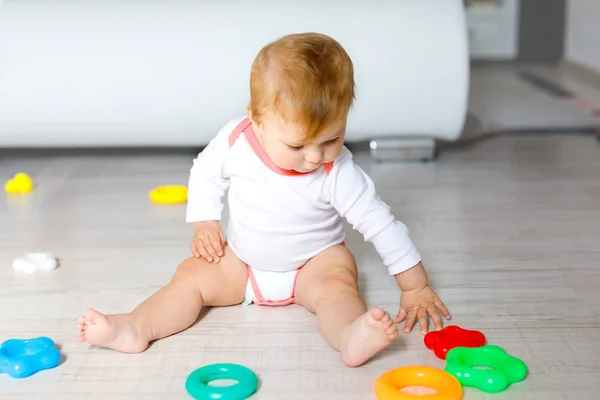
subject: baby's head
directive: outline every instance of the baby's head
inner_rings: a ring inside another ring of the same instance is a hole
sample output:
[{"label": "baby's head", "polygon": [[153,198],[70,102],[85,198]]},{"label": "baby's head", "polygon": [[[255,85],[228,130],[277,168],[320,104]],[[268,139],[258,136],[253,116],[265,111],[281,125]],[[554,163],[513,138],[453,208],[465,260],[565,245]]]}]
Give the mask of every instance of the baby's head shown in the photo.
[{"label": "baby's head", "polygon": [[247,111],[255,132],[267,154],[280,168],[302,172],[312,171],[324,163],[333,161],[341,151],[345,134],[347,116],[354,99],[354,76],[352,60],[338,42],[325,35],[313,33],[289,35],[269,44],[262,49],[252,65],[250,81],[251,100]]}]

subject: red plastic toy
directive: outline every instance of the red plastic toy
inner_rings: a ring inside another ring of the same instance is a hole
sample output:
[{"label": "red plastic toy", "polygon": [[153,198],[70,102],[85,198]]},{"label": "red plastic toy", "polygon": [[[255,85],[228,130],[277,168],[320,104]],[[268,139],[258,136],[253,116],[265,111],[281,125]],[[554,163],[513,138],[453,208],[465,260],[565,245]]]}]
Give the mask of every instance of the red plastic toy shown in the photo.
[{"label": "red plastic toy", "polygon": [[484,346],[486,342],[486,338],[484,334],[475,330],[467,330],[455,325],[451,325],[439,331],[432,331],[425,335],[424,342],[425,346],[433,351],[438,358],[445,360],[448,352],[455,347],[468,347],[472,348]]}]

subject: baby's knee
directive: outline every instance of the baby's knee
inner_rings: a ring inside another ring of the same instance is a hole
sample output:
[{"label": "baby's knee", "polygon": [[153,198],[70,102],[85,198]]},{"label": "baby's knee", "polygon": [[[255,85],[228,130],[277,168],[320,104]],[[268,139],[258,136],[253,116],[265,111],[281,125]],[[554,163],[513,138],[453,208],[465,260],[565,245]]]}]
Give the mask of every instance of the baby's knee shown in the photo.
[{"label": "baby's knee", "polygon": [[174,275],[173,279],[183,278],[188,279],[193,276],[197,276],[201,273],[203,266],[202,264],[207,262],[200,258],[190,257],[179,264]]},{"label": "baby's knee", "polygon": [[222,259],[220,263],[210,263],[201,258],[190,257],[181,263],[178,267],[172,281],[183,282],[187,285],[194,285],[198,290],[202,298],[205,305],[216,306],[227,306],[241,303],[244,299],[248,274],[245,264],[230,255]]}]

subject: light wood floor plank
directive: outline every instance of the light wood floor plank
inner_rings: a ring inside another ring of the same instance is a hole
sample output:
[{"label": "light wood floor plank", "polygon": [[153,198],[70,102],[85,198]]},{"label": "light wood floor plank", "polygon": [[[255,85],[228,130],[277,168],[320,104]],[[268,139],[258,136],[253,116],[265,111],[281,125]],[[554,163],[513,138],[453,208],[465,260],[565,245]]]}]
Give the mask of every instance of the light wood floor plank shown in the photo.
[{"label": "light wood floor plank", "polygon": [[[142,355],[125,355],[76,343],[75,319],[90,305],[106,312],[128,311],[166,282],[187,253],[191,230],[183,223],[184,207],[155,206],[148,201],[147,191],[158,184],[185,184],[192,157],[187,155],[85,156],[14,157],[0,159],[0,177],[5,180],[20,169],[31,174],[39,187],[25,198],[2,197],[0,203],[0,339],[47,335],[59,343],[67,359],[57,368],[20,381],[0,375],[0,398],[17,400],[150,399],[185,399],[184,381],[190,372],[207,363],[232,362],[244,364],[259,373],[262,385],[254,399],[375,399],[372,388],[375,378],[393,367],[415,364],[444,367],[425,347],[418,331],[405,335],[373,361],[359,369],[347,369],[319,335],[314,317],[298,306],[282,308],[235,307],[209,310],[201,322],[184,332],[158,342]],[[486,333],[490,343],[499,345],[528,364],[531,376],[502,394],[488,395],[468,388],[464,399],[597,399],[600,381],[600,144],[591,137],[573,136],[513,137],[490,140],[472,148],[443,152],[439,161],[429,164],[378,164],[359,154],[357,160],[373,178],[382,196],[409,226],[422,253],[432,282],[453,313],[453,323]],[[371,246],[351,231],[347,242],[360,264],[361,288],[369,305],[381,305],[392,313],[397,312],[399,293]],[[60,269],[32,276],[16,273],[9,268],[13,258],[32,251],[52,251],[62,259]]]}]

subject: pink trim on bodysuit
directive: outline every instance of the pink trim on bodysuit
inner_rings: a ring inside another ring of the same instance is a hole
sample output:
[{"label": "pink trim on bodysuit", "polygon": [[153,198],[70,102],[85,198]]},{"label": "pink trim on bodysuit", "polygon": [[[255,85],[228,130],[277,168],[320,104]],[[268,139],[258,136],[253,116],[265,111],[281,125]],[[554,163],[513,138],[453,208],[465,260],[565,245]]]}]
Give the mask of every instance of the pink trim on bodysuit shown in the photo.
[{"label": "pink trim on bodysuit", "polygon": [[296,303],[295,302],[295,290],[296,284],[301,268],[297,269],[292,288],[292,291],[290,295],[287,299],[277,300],[265,300],[261,292],[255,277],[252,270],[250,266],[247,265],[250,282],[257,300],[256,304],[264,306],[284,306]]},{"label": "pink trim on bodysuit", "polygon": [[251,125],[249,118],[245,118],[240,122],[232,132],[229,137],[229,147],[231,148],[235,142],[236,142],[240,135],[247,127]]},{"label": "pink trim on bodysuit", "polygon": [[[247,116],[245,119],[238,124],[229,137],[229,145],[231,148],[242,132],[246,134],[246,139],[257,156],[263,163],[266,166],[273,171],[279,174],[289,176],[297,176],[311,173],[315,171],[305,172],[300,172],[293,170],[288,170],[281,168],[274,163],[266,153],[257,138],[252,128],[252,124]],[[328,176],[333,167],[333,162],[323,163],[323,168]]]}]

